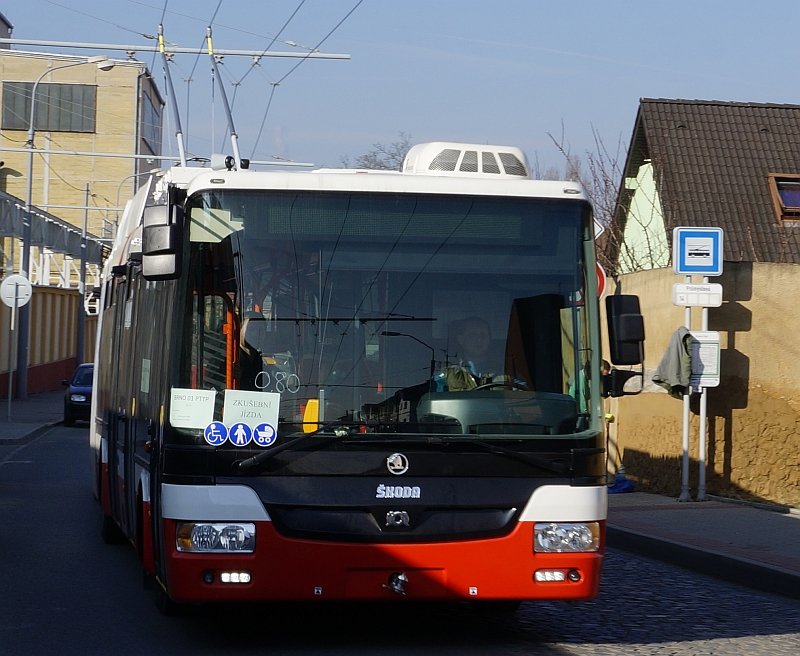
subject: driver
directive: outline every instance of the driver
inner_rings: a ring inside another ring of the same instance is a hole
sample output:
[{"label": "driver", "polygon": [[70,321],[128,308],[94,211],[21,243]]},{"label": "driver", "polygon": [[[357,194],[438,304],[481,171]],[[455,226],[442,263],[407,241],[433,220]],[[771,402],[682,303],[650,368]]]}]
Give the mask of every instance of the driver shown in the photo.
[{"label": "driver", "polygon": [[472,316],[456,323],[454,335],[457,347],[458,364],[446,367],[443,373],[437,376],[437,390],[442,391],[468,391],[495,381],[497,369],[491,365],[491,352],[492,338],[490,326],[486,320],[477,316]]}]

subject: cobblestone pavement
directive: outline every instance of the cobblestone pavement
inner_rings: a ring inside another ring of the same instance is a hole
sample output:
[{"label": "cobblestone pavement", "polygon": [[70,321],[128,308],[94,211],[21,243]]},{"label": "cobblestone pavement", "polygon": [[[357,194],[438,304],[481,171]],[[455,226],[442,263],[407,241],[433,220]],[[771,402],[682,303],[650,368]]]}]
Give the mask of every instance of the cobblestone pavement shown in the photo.
[{"label": "cobblestone pavement", "polygon": [[[246,637],[240,635],[233,641],[243,654],[268,640],[273,653],[312,654],[529,654],[559,656],[574,655],[775,656],[800,655],[800,602],[739,587],[619,551],[609,551],[600,597],[594,601],[572,606],[562,602],[526,603],[514,616],[479,612],[467,607],[360,605],[305,606],[287,610],[249,609],[242,613],[224,608],[223,615],[235,614],[237,622],[252,625],[245,618],[271,616],[269,622]],[[218,631],[206,623],[204,645],[225,649]],[[202,609],[196,615],[222,620],[218,610]]]},{"label": "cobblestone pavement", "polygon": [[539,636],[556,650],[552,653],[602,655],[606,654],[723,655],[800,655],[800,602],[755,591],[707,578],[678,568],[618,551],[608,551],[600,595],[597,600],[573,607],[560,604],[524,605],[517,615],[515,632]]}]

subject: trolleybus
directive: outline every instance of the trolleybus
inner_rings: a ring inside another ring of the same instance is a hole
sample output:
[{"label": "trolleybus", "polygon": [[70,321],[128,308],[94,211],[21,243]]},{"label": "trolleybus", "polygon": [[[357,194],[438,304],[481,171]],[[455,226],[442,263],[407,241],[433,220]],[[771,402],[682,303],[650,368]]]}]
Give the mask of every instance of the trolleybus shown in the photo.
[{"label": "trolleybus", "polygon": [[[157,604],[167,613],[181,603],[284,600],[465,600],[507,603],[538,599],[588,600],[598,594],[606,518],[606,476],[600,319],[592,212],[587,196],[577,182],[532,181],[523,151],[509,147],[438,143],[414,146],[399,172],[329,170],[282,172],[177,167],[149,181],[128,204],[103,280],[90,439],[105,541],[131,541],[156,584]],[[643,333],[636,297],[618,297],[609,311],[611,356],[616,365],[641,363]],[[626,372],[616,371],[609,393],[619,394]]]}]

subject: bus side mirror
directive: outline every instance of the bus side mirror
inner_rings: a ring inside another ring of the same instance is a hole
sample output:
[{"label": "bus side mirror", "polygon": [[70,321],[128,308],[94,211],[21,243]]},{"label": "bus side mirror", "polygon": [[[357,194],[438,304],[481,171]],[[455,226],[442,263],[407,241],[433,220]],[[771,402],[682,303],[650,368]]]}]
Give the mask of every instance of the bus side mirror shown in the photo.
[{"label": "bus side mirror", "polygon": [[171,280],[180,278],[182,271],[184,215],[182,208],[174,204],[146,207],[144,211],[142,239],[142,274],[146,280]]},{"label": "bus side mirror", "polygon": [[[606,309],[611,362],[615,365],[642,365],[640,371],[632,371],[613,369],[603,377],[603,395],[617,397],[629,394],[638,394],[642,390],[644,382],[644,344],[645,336],[643,316],[640,311],[639,298],[634,295],[614,295],[606,297]],[[641,377],[641,382],[638,390],[633,392],[624,391],[625,382],[634,377]]]},{"label": "bus side mirror", "polygon": [[606,305],[611,362],[616,365],[633,365],[642,364],[644,360],[644,321],[640,312],[639,299],[636,295],[613,295],[606,297]]}]

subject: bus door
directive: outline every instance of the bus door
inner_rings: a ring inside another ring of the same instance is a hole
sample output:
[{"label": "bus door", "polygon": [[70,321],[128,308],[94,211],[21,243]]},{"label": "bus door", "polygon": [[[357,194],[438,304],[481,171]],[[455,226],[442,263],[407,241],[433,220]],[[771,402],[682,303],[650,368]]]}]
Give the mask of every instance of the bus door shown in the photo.
[{"label": "bus door", "polygon": [[117,445],[119,440],[117,436],[118,430],[120,407],[120,391],[119,387],[120,367],[114,363],[121,363],[121,345],[122,327],[127,296],[127,268],[124,276],[115,275],[113,280],[114,290],[113,343],[109,359],[107,363],[111,370],[108,392],[107,412],[105,418],[106,422],[108,457],[108,491],[111,514],[117,520],[121,519],[119,495],[121,487],[120,477],[124,471],[119,460],[120,454]]},{"label": "bus door", "polygon": [[[131,372],[129,367],[116,367],[114,382],[115,411],[110,418],[109,443],[109,475],[112,511],[126,535],[130,535],[129,508],[126,491],[128,487],[130,462],[126,446],[128,442],[128,426],[132,411],[131,386],[130,382]],[[118,355],[114,362],[130,362],[131,350],[133,346],[134,290],[133,269],[128,267],[126,278],[120,289],[116,318],[116,343],[118,350]]]},{"label": "bus door", "polygon": [[[141,386],[142,359],[149,356],[149,345],[153,337],[153,330],[141,325],[142,317],[142,305],[147,299],[142,295],[144,282],[141,272],[141,267],[132,270],[128,296],[132,302],[130,309],[126,309],[126,320],[130,311],[130,320],[124,323],[121,345],[125,352],[125,362],[130,363],[126,371],[120,372],[123,397],[127,399],[126,415],[121,422],[119,435],[124,436],[123,445],[125,468],[124,502],[125,512],[124,520],[131,538],[135,535],[136,525],[137,499],[139,477],[137,473],[136,444],[145,441],[142,434],[146,434],[146,408],[142,407]],[[141,457],[137,467],[147,466]]]}]

